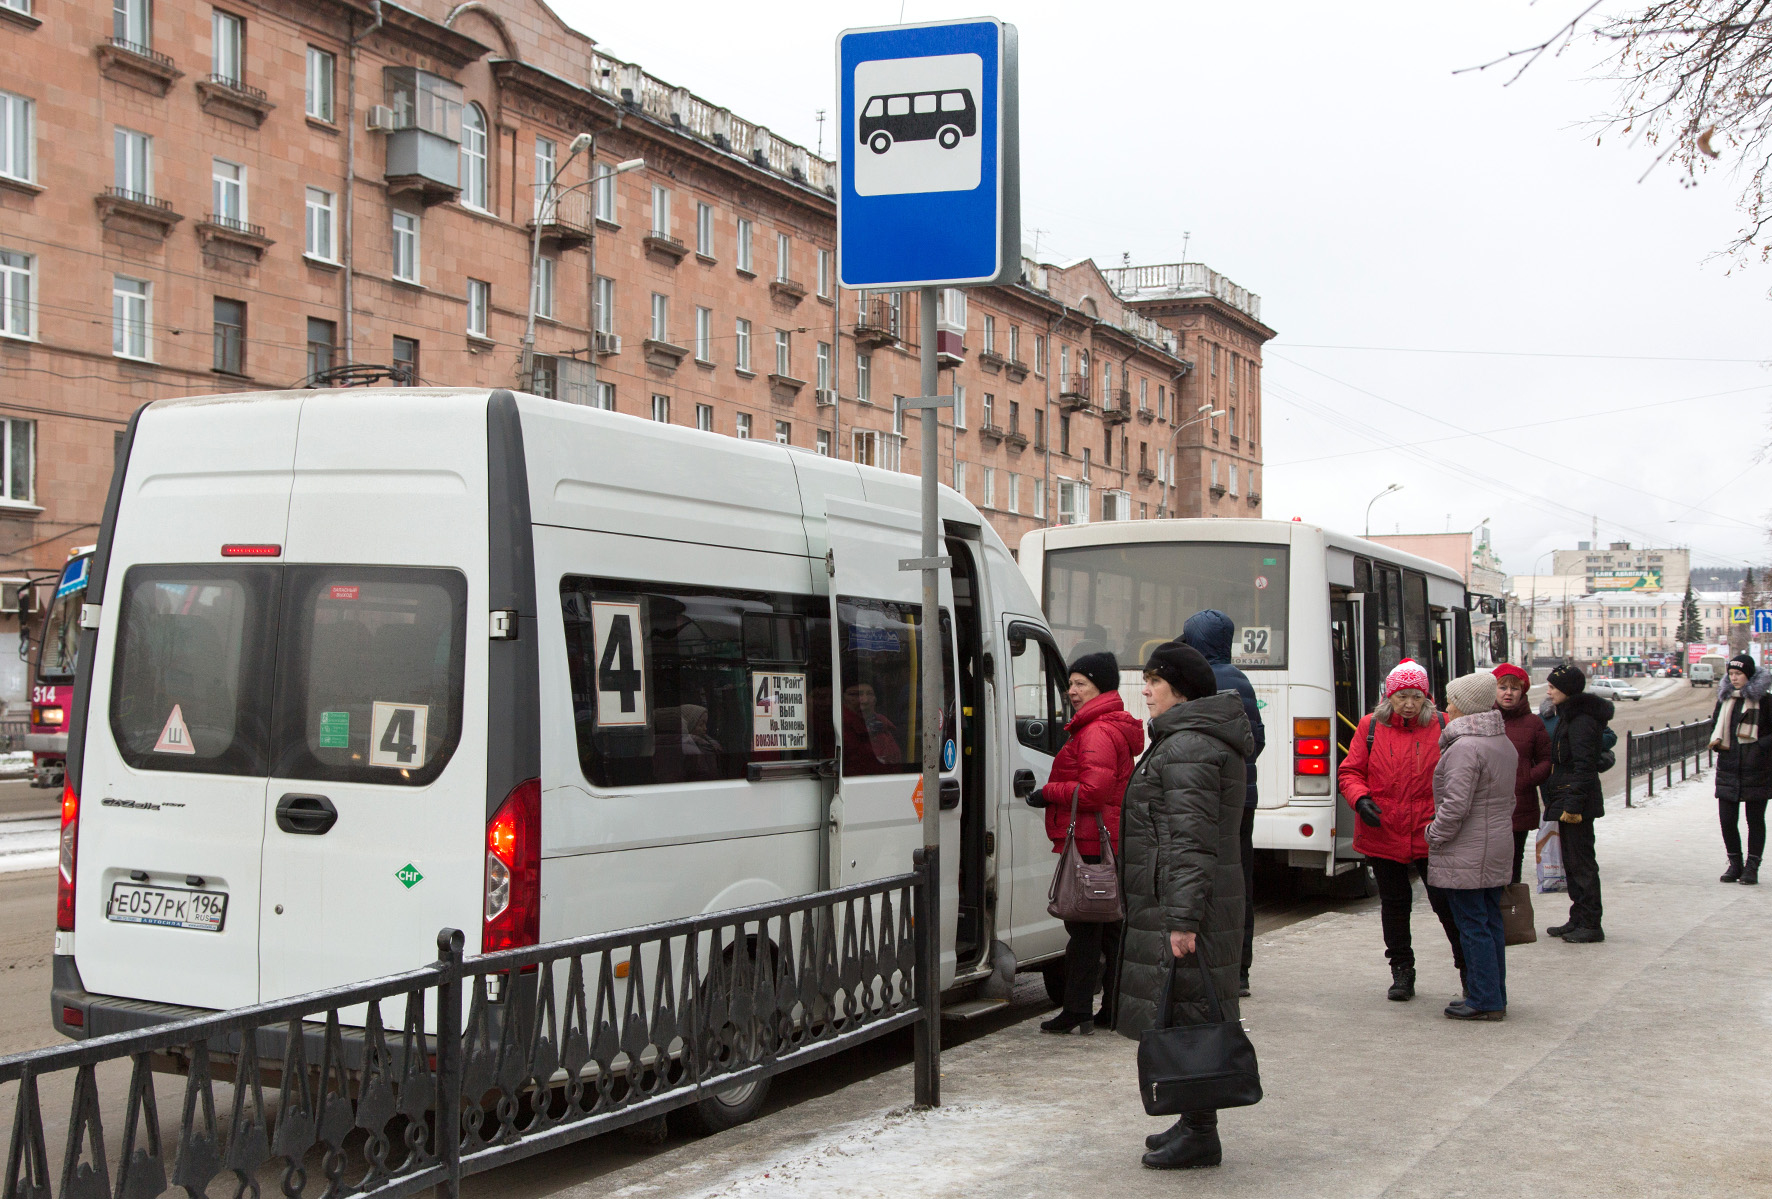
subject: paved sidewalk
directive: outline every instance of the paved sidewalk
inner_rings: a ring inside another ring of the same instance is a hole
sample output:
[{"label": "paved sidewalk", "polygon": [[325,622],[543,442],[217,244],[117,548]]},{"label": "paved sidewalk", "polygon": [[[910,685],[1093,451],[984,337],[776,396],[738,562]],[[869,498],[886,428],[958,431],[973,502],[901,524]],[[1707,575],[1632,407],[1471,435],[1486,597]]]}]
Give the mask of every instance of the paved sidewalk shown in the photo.
[{"label": "paved sidewalk", "polygon": [[1415,922],[1421,994],[1412,1004],[1391,1003],[1376,913],[1323,915],[1258,941],[1253,997],[1242,1007],[1262,1061],[1266,1099],[1258,1107],[1221,1114],[1226,1163],[1218,1170],[1178,1173],[1147,1171],[1138,1162],[1143,1135],[1167,1123],[1145,1116],[1136,1096],[1133,1044],[1117,1036],[1050,1037],[1029,1020],[944,1055],[944,1108],[911,1113],[909,1068],[890,1071],[717,1137],[685,1143],[563,1193],[575,1196],[885,1196],[902,1197],[1203,1196],[1770,1196],[1772,1191],[1772,889],[1719,885],[1722,860],[1709,774],[1626,813],[1620,804],[1598,827],[1608,942],[1574,947],[1542,936],[1542,927],[1565,918],[1564,896],[1536,896],[1541,941],[1508,951],[1510,1014],[1504,1024],[1454,1024],[1440,1010],[1458,988],[1448,949],[1419,892]]}]

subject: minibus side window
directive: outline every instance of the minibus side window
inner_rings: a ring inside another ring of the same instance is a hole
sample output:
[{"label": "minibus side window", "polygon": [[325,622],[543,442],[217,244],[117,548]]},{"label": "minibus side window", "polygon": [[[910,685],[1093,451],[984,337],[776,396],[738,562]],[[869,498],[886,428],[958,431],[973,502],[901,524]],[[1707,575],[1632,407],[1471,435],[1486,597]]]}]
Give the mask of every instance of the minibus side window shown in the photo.
[{"label": "minibus side window", "polygon": [[586,778],[597,787],[613,787],[744,778],[750,763],[813,760],[834,754],[826,602],[809,596],[567,576],[561,580],[561,599],[579,757]]},{"label": "minibus side window", "polygon": [[1066,719],[1064,688],[1069,678],[1058,664],[1057,651],[1025,625],[1011,629],[1011,661],[1015,723],[1018,740],[1027,747],[1049,754],[1056,754],[1063,744]]},{"label": "minibus side window", "polygon": [[277,625],[277,566],[245,565],[135,566],[125,575],[113,673],[110,720],[114,740],[125,762],[138,770],[264,776],[269,758],[269,695],[276,638],[263,634]]},{"label": "minibus side window", "polygon": [[[921,605],[841,596],[837,602],[845,776],[918,772],[921,768],[920,671]],[[943,627],[943,672],[949,707],[940,717],[943,734],[952,736],[951,702],[955,693],[949,636]]]},{"label": "minibus side window", "polygon": [[286,566],[276,720],[278,751],[274,774],[285,778],[419,787],[433,781],[446,766],[460,740],[464,683],[466,582],[462,572],[446,569],[292,565]]}]

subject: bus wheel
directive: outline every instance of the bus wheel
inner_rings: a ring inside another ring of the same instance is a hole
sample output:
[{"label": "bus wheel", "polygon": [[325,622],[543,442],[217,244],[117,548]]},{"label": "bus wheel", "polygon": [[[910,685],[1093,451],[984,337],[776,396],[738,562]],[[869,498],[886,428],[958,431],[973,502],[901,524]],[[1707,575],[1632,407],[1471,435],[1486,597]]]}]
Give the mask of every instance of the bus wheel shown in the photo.
[{"label": "bus wheel", "polygon": [[1064,959],[1060,957],[1043,963],[1040,967],[1047,996],[1053,1006],[1062,1008],[1064,1002],[1065,980],[1066,975]]},{"label": "bus wheel", "polygon": [[767,1076],[759,1080],[736,1086],[673,1113],[680,1116],[689,1133],[702,1135],[717,1133],[742,1125],[756,1118],[765,1103],[772,1079]]},{"label": "bus wheel", "polygon": [[875,154],[884,154],[892,147],[892,138],[887,132],[880,130],[871,135],[868,145]]},{"label": "bus wheel", "polygon": [[945,149],[953,149],[960,143],[962,135],[959,129],[955,125],[944,126],[938,133],[937,139],[940,146]]}]

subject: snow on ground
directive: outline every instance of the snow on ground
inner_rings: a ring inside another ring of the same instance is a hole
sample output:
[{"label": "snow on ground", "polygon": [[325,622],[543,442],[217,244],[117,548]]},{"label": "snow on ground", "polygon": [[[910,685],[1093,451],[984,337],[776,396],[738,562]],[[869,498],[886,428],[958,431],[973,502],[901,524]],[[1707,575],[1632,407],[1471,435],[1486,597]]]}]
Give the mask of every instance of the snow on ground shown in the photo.
[{"label": "snow on ground", "polygon": [[0,820],[0,873],[51,868],[56,865],[60,824],[59,816]]},{"label": "snow on ground", "polygon": [[33,754],[29,751],[14,751],[0,754],[0,778],[16,778],[29,776],[33,763]]}]

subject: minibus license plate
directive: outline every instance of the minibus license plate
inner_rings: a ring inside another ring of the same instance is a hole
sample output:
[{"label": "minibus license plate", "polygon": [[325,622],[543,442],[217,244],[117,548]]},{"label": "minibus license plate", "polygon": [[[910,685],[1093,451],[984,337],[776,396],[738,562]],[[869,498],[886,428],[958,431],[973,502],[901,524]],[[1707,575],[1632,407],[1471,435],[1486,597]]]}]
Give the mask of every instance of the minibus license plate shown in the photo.
[{"label": "minibus license plate", "polygon": [[114,884],[106,915],[111,921],[148,924],[204,931],[222,931],[228,898],[224,892],[145,886],[119,882]]}]

